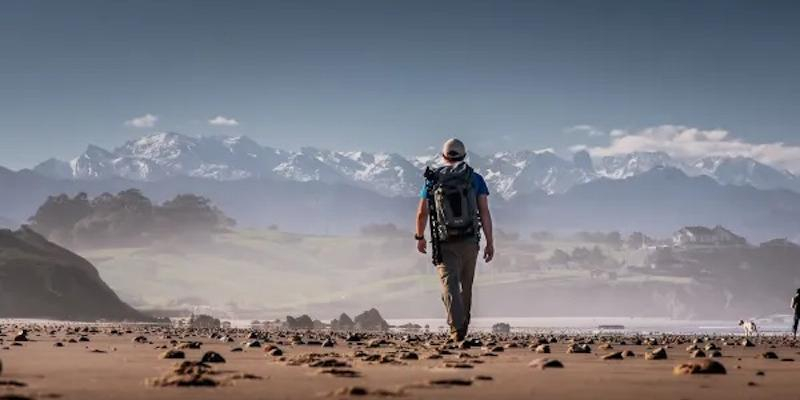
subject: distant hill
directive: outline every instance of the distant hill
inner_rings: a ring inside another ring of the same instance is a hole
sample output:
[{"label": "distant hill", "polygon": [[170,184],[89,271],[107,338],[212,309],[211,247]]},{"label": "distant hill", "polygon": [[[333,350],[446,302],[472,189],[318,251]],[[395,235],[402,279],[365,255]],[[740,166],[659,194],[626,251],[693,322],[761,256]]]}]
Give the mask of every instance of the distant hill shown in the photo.
[{"label": "distant hill", "polygon": [[564,194],[555,196],[537,195],[520,196],[499,208],[498,213],[509,229],[523,230],[527,225],[544,230],[568,231],[587,230],[634,232],[638,230],[651,234],[664,236],[684,225],[723,225],[753,240],[765,240],[775,237],[797,237],[800,232],[800,194],[787,190],[761,190],[748,186],[721,185],[711,178],[704,176],[691,177],[676,168],[656,168],[628,179],[616,180],[603,179],[577,186]]},{"label": "distant hill", "polygon": [[116,294],[103,282],[94,266],[79,256],[48,241],[28,227],[24,226],[16,231],[0,229],[0,318],[46,318],[50,319],[92,321],[100,319],[139,321],[152,321],[153,319],[140,313],[120,300]]}]

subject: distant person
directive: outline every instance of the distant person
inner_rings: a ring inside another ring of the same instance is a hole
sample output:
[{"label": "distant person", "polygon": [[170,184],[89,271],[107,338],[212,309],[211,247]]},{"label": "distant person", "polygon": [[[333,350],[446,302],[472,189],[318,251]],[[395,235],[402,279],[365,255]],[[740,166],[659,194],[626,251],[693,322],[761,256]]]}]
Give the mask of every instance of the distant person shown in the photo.
[{"label": "distant person", "polygon": [[795,339],[797,336],[798,321],[800,321],[800,289],[797,289],[796,294],[792,298],[791,303],[791,307],[793,310],[793,326],[792,328]]},{"label": "distant person", "polygon": [[418,206],[415,236],[418,251],[427,255],[427,243],[424,235],[427,223],[430,219],[433,262],[436,266],[442,287],[442,296],[450,329],[450,340],[463,341],[466,337],[470,320],[473,282],[478,255],[481,228],[485,237],[484,260],[489,263],[494,255],[492,224],[488,201],[489,190],[483,177],[474,171],[465,161],[467,153],[464,143],[457,139],[450,139],[444,143],[442,151],[443,166],[435,169],[426,169],[425,184],[420,193],[420,201]]}]

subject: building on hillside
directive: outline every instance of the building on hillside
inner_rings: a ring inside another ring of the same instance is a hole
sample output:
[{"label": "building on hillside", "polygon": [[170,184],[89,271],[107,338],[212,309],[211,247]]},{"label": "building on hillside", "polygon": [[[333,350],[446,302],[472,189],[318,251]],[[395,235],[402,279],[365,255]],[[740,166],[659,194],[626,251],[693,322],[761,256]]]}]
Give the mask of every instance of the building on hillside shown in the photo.
[{"label": "building on hillside", "polygon": [[673,236],[673,244],[676,246],[700,246],[704,245],[715,246],[728,246],[743,245],[747,244],[746,239],[737,235],[725,228],[719,225],[713,228],[698,226],[685,227],[676,232]]},{"label": "building on hillside", "polygon": [[797,244],[785,238],[775,239],[762,243],[759,247],[766,248],[784,248],[795,249],[800,248],[800,245]]}]

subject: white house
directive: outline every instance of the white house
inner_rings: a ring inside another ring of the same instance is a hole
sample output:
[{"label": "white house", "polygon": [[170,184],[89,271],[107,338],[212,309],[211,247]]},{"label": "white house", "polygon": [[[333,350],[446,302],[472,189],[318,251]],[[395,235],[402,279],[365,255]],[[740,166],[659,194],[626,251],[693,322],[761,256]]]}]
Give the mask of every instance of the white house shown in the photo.
[{"label": "white house", "polygon": [[677,246],[706,245],[720,246],[721,245],[746,245],[746,239],[735,234],[723,227],[718,225],[712,229],[702,226],[697,226],[685,227],[676,232],[673,236],[673,244]]}]

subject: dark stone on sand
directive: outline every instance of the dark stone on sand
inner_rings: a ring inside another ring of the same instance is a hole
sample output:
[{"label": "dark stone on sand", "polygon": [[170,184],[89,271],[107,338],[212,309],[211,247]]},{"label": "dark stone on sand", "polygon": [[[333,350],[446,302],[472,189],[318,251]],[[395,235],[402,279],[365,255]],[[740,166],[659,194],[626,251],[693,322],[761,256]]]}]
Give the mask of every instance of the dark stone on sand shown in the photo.
[{"label": "dark stone on sand", "polygon": [[716,344],[712,343],[708,343],[704,348],[705,348],[705,351],[718,350],[719,348]]},{"label": "dark stone on sand", "polygon": [[447,379],[438,379],[429,381],[429,384],[433,386],[469,386],[472,384],[472,380],[457,378],[449,378]]},{"label": "dark stone on sand", "polygon": [[534,351],[537,353],[544,354],[549,354],[551,351],[550,346],[546,344],[541,344],[536,347],[535,347]]},{"label": "dark stone on sand", "polygon": [[220,354],[213,351],[208,351],[201,357],[201,362],[206,363],[224,363],[227,361]]},{"label": "dark stone on sand", "polygon": [[419,358],[418,354],[414,352],[402,352],[398,357],[399,359],[404,360],[418,360]]},{"label": "dark stone on sand", "polygon": [[179,343],[176,347],[179,349],[199,349],[203,346],[201,342],[194,341],[190,341],[188,342],[183,342]]},{"label": "dark stone on sand", "polygon": [[467,363],[453,362],[445,362],[442,366],[446,368],[463,369],[471,369],[475,367],[471,364]]},{"label": "dark stone on sand", "polygon": [[622,352],[612,352],[614,353],[607,354],[603,356],[602,357],[603,360],[623,360],[624,358]]},{"label": "dark stone on sand", "polygon": [[335,343],[331,338],[327,338],[321,343],[321,347],[326,348],[334,347]]},{"label": "dark stone on sand", "polygon": [[726,369],[722,364],[716,361],[707,359],[705,360],[685,363],[677,366],[673,369],[673,373],[677,375],[690,374],[726,374]]},{"label": "dark stone on sand", "polygon": [[345,340],[348,342],[358,342],[363,340],[362,336],[357,333],[355,333],[347,336],[347,337]]},{"label": "dark stone on sand", "polygon": [[143,344],[148,342],[148,340],[146,337],[142,336],[138,336],[134,338],[133,337],[132,342],[137,343]]},{"label": "dark stone on sand", "polygon": [[279,348],[276,347],[272,349],[267,353],[271,356],[278,357],[276,356],[281,356],[284,354],[282,350]]},{"label": "dark stone on sand", "polygon": [[699,349],[692,352],[691,357],[692,358],[705,358],[706,356],[705,352],[702,351],[704,350],[699,350]]},{"label": "dark stone on sand", "polygon": [[172,370],[158,378],[151,380],[150,383],[153,386],[168,387],[166,386],[188,387],[190,386],[211,387],[217,386],[221,383],[209,376],[211,369],[209,365],[201,362],[184,361],[174,365]]},{"label": "dark stone on sand", "polygon": [[351,387],[346,387],[339,389],[332,393],[333,396],[365,396],[369,394],[368,389],[358,386],[353,386]]},{"label": "dark stone on sand", "polygon": [[766,359],[779,359],[778,355],[774,352],[770,351],[768,351],[759,355],[759,358]]},{"label": "dark stone on sand", "polygon": [[743,339],[740,344],[744,347],[754,347],[755,345],[748,339]]},{"label": "dark stone on sand", "polygon": [[160,357],[162,359],[184,359],[186,354],[182,351],[178,350],[167,350],[167,351],[161,354]]},{"label": "dark stone on sand", "polygon": [[493,377],[492,376],[484,375],[478,375],[473,378],[473,379],[477,381],[492,381],[493,379]]},{"label": "dark stone on sand", "polygon": [[361,373],[355,370],[347,368],[328,368],[320,370],[319,374],[326,374],[331,375],[336,377],[357,378],[361,376]]},{"label": "dark stone on sand", "polygon": [[709,358],[719,358],[723,356],[721,351],[717,350],[712,350],[708,355]]},{"label": "dark stone on sand", "polygon": [[591,347],[587,344],[572,344],[567,348],[567,353],[574,354],[587,354],[591,353]]},{"label": "dark stone on sand", "polygon": [[529,367],[533,367],[542,370],[552,368],[564,368],[563,364],[559,360],[553,359],[541,358],[543,359],[539,359],[533,360],[530,364],[529,362]]},{"label": "dark stone on sand", "polygon": [[240,347],[235,347],[230,350],[232,352],[241,352],[244,350]]},{"label": "dark stone on sand", "polygon": [[25,334],[17,334],[13,339],[14,342],[26,342],[29,340]]},{"label": "dark stone on sand", "polygon": [[630,350],[627,350],[623,352],[623,356],[626,358],[633,358],[635,357],[635,353],[634,352]]},{"label": "dark stone on sand", "polygon": [[765,376],[765,372],[763,371],[757,371],[756,374],[756,376]]},{"label": "dark stone on sand", "polygon": [[333,358],[323,358],[325,359],[320,359],[312,361],[308,364],[309,367],[316,368],[335,368],[339,367],[344,368],[348,368],[351,366],[347,362],[343,361]]},{"label": "dark stone on sand", "polygon": [[662,347],[659,347],[650,352],[646,352],[645,355],[645,359],[648,360],[663,360],[667,359],[667,354],[666,350]]},{"label": "dark stone on sand", "polygon": [[245,344],[245,347],[252,348],[259,348],[261,347],[261,343],[257,340],[253,340],[248,342]]}]

